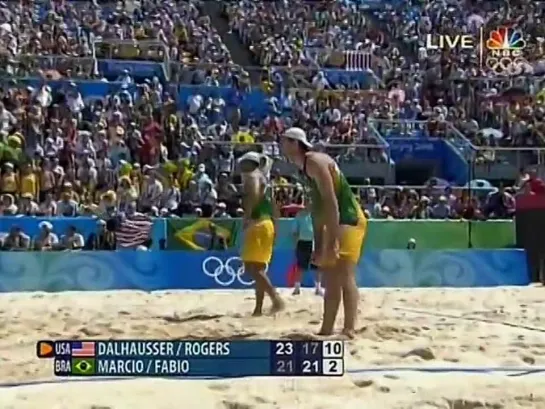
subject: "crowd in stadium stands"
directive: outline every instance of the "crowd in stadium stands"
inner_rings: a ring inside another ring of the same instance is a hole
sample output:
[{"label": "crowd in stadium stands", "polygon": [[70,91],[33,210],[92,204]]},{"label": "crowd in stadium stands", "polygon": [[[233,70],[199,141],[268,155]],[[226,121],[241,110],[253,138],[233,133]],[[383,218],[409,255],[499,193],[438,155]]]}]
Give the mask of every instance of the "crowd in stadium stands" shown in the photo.
[{"label": "crowd in stadium stands", "polygon": [[[503,16],[493,4],[494,14],[467,0],[468,7],[452,7],[446,2],[423,3],[404,0],[400,7],[365,14],[356,6],[338,2],[311,5],[293,1],[225,3],[223,12],[232,32],[262,66],[259,85],[251,82],[248,69],[233,64],[229,51],[197,1],[143,1],[130,12],[118,7],[109,10],[95,2],[54,1],[51,7],[31,1],[5,3],[0,13],[0,56],[3,76],[0,91],[0,213],[5,215],[94,216],[104,221],[117,214],[158,216],[235,217],[241,215],[241,198],[234,171],[237,156],[255,146],[271,156],[278,157],[277,140],[285,128],[296,125],[305,129],[317,149],[324,149],[340,162],[385,163],[389,160],[381,141],[369,131],[368,118],[426,121],[414,136],[442,136],[441,125],[449,121],[477,146],[545,146],[545,109],[534,96],[541,87],[541,79],[529,76],[497,80],[476,68],[474,56],[464,52],[436,55],[422,48],[421,39],[425,33],[458,33],[460,27],[469,32],[508,18],[539,41],[534,56],[541,52],[542,7],[533,2],[520,1]],[[370,180],[356,189],[363,208],[371,218],[487,219],[512,217],[515,197],[522,192],[542,193],[539,178],[532,174],[512,187],[472,191],[430,184],[426,187],[373,187]],[[315,65],[350,70],[348,54],[322,53],[330,48],[340,51],[357,51],[371,56],[362,70],[371,72],[369,84],[355,76],[332,80]],[[95,59],[155,61],[165,65],[168,73],[138,77],[127,68],[114,76]],[[296,179],[273,172],[276,196],[288,216],[292,205],[302,203],[303,190]],[[267,108],[258,113],[241,109],[244,93],[257,86],[267,96]],[[86,98],[76,82],[81,79],[115,83],[102,98]],[[207,92],[178,93],[173,85],[207,85]],[[73,231],[61,240],[82,241]],[[210,87],[228,87],[232,93],[210,91]],[[52,86],[47,80],[64,79],[62,86]],[[308,48],[322,49],[318,54],[305,53]],[[378,129],[385,136],[392,129]],[[30,76],[39,79],[29,85]]]},{"label": "crowd in stadium stands", "polygon": [[[341,2],[335,2],[312,5],[299,2],[279,2],[269,3],[244,0],[243,1],[225,4],[225,13],[233,30],[238,34],[242,42],[248,46],[257,62],[264,66],[314,66],[314,59],[308,55],[313,54],[312,49],[321,50],[328,48],[338,51],[353,50],[373,52],[382,45],[379,33],[370,28],[365,17],[354,7]],[[335,62],[335,55],[325,55],[322,51],[318,57],[323,63],[319,66],[339,66]]]},{"label": "crowd in stadium stands", "polygon": [[[388,57],[393,69],[385,77],[385,82],[397,86],[404,84],[403,88],[405,101],[411,101],[415,97],[422,102],[417,112],[431,108],[442,114],[442,118],[455,124],[475,145],[492,147],[501,146],[506,147],[545,146],[543,98],[541,91],[545,85],[542,76],[545,71],[543,16],[544,11],[542,3],[523,0],[515,2],[509,7],[503,7],[503,3],[498,1],[489,2],[465,0],[457,3],[439,2],[422,3],[417,1],[402,1],[396,7],[373,12],[388,37],[395,41],[397,46]],[[470,35],[479,40],[481,33],[485,42],[492,31],[502,27],[519,30],[525,42],[523,53],[516,63],[509,65],[498,64],[497,59],[489,58],[484,46],[482,55],[478,42],[474,48],[453,47],[447,51],[440,49],[430,50],[426,43],[427,36],[436,41],[440,35],[452,37]],[[408,118],[416,114],[413,110],[409,110]],[[486,159],[496,160],[491,154]]]}]

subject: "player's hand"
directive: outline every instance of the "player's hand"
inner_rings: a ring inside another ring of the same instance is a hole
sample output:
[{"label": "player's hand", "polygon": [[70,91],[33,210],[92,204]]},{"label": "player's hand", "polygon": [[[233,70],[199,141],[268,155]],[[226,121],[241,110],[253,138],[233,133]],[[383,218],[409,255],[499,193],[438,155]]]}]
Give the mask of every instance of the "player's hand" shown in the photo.
[{"label": "player's hand", "polygon": [[337,259],[339,258],[339,250],[338,241],[335,240],[330,243],[325,244],[322,250],[317,250],[313,252],[311,259],[311,263],[317,266],[325,266],[335,264]]},{"label": "player's hand", "polygon": [[315,250],[312,252],[311,259],[311,264],[313,264],[316,266],[320,266],[320,264],[322,257],[322,252],[319,250]]}]

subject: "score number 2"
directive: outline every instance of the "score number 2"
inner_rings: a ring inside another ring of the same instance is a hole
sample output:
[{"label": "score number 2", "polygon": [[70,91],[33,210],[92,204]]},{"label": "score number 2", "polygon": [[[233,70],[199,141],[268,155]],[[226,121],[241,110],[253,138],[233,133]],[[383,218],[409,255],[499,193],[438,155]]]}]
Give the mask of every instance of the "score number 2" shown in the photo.
[{"label": "score number 2", "polygon": [[277,342],[275,346],[275,352],[276,356],[289,356],[294,354],[294,344],[291,342]]},{"label": "score number 2", "polygon": [[344,373],[344,363],[342,359],[322,359],[323,371],[324,376],[325,375],[336,376],[342,376]]}]

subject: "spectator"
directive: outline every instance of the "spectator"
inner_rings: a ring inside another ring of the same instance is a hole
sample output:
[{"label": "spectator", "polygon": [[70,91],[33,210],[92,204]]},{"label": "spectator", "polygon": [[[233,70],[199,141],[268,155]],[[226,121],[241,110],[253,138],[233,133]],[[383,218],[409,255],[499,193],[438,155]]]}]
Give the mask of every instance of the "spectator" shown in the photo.
[{"label": "spectator", "polygon": [[42,221],[39,225],[40,232],[38,234],[33,240],[34,246],[35,251],[50,251],[56,248],[59,242],[57,235],[53,231],[53,226],[50,222]]},{"label": "spectator", "polygon": [[15,225],[11,227],[9,234],[3,239],[2,246],[2,250],[7,251],[28,251],[30,248],[30,237],[24,233],[20,227]]},{"label": "spectator", "polygon": [[137,189],[133,186],[132,182],[129,176],[121,176],[119,180],[119,187],[117,193],[117,201],[118,199],[117,207],[120,212],[126,212],[127,208],[130,203],[134,203],[138,198],[138,193]]},{"label": "spectator", "polygon": [[502,185],[496,192],[489,194],[487,199],[486,214],[489,218],[490,216],[498,218],[507,218],[513,215],[515,210],[515,202],[513,196],[505,190]]},{"label": "spectator", "polygon": [[451,215],[451,210],[449,205],[448,204],[446,196],[442,195],[439,198],[438,203],[434,205],[431,211],[431,216],[436,219],[446,219],[450,217]]},{"label": "spectator", "polygon": [[164,191],[163,196],[161,200],[161,206],[168,212],[172,212],[172,213],[176,212],[181,199],[181,194],[179,189],[171,178],[168,188]]},{"label": "spectator", "polygon": [[107,222],[101,219],[97,221],[97,229],[96,233],[90,234],[85,244],[85,250],[107,250],[111,251],[116,249],[117,245],[113,227],[111,222],[109,227]]},{"label": "spectator", "polygon": [[[74,217],[77,215],[78,203],[72,199],[72,195],[70,191],[64,191],[61,195],[61,200],[57,204],[57,215],[68,217]],[[69,185],[65,184],[65,187],[70,187]]]},{"label": "spectator", "polygon": [[[468,143],[486,148],[478,152],[478,165],[515,163],[509,152],[495,147],[545,146],[545,112],[540,104],[542,81],[536,76],[493,78],[488,70],[479,68],[473,52],[458,50],[446,54],[421,48],[426,35],[472,33],[480,27],[491,29],[502,20],[495,5],[463,1],[455,9],[447,3],[387,2],[370,10],[358,2],[307,4],[289,1],[269,7],[250,1],[224,4],[224,14],[232,31],[263,66],[254,73],[232,63],[231,56],[199,2],[154,2],[143,0],[128,15],[91,2],[42,4],[43,17],[33,20],[21,15],[18,5],[6,4],[6,20],[12,35],[0,38],[1,54],[6,79],[1,87],[0,122],[0,184],[2,213],[61,217],[96,216],[110,220],[121,213],[172,216],[238,216],[242,196],[236,187],[235,159],[254,148],[278,160],[272,171],[275,196],[285,209],[302,202],[304,193],[295,176],[278,156],[277,139],[286,127],[297,125],[305,129],[318,150],[325,150],[360,178],[372,164],[395,171],[383,139],[399,137],[417,138],[444,137],[464,154]],[[360,203],[372,218],[491,218],[512,216],[512,205],[502,207],[517,191],[504,189],[505,196],[446,188],[371,186],[370,179],[360,191]],[[520,2],[510,8],[513,26],[532,36],[541,35],[541,8],[530,2]],[[538,71],[544,45],[526,38],[531,55],[525,55],[535,75]],[[545,184],[531,175],[523,188],[545,193]],[[530,152],[516,156],[524,165],[542,161],[539,153]],[[401,127],[391,120],[420,120]],[[31,31],[29,41],[19,41],[21,33]],[[101,16],[94,25],[87,21],[90,15]],[[400,184],[406,175],[398,172]],[[254,99],[258,86],[260,98]]]},{"label": "spectator", "polygon": [[140,198],[140,204],[142,212],[148,212],[154,206],[160,205],[161,200],[163,193],[163,184],[157,179],[156,174],[148,165],[148,167],[144,166],[144,181],[142,186],[142,190]]},{"label": "spectator", "polygon": [[57,210],[57,204],[53,199],[53,193],[49,191],[48,191],[43,198],[43,200],[40,204],[39,207],[39,211],[38,213],[43,216],[50,217],[58,215]]},{"label": "spectator", "polygon": [[418,219],[426,219],[430,218],[432,214],[432,210],[430,207],[430,200],[427,196],[422,196],[417,204],[413,208],[411,212],[411,218]]},{"label": "spectator", "polygon": [[227,207],[225,203],[223,202],[219,202],[217,205],[217,209],[214,215],[215,218],[231,218],[230,214],[227,211]]},{"label": "spectator", "polygon": [[17,174],[14,170],[14,166],[12,162],[8,162],[4,164],[4,170],[1,181],[2,183],[1,190],[4,194],[8,194],[15,195],[18,193],[19,179]]},{"label": "spectator", "polygon": [[83,236],[78,232],[75,226],[68,226],[67,230],[65,235],[61,236],[60,245],[59,243],[60,248],[67,250],[80,250],[84,248],[85,244]]},{"label": "spectator", "polygon": [[33,195],[30,193],[23,193],[21,196],[21,203],[18,210],[19,213],[28,216],[34,216],[38,214],[40,209],[39,208],[37,204],[33,200]]}]

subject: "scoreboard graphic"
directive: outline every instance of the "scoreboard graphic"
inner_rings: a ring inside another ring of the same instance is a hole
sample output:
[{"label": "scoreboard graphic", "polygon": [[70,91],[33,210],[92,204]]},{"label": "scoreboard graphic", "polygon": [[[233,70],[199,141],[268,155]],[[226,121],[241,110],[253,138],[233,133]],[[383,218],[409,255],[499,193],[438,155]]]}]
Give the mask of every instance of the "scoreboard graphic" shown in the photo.
[{"label": "scoreboard graphic", "polygon": [[255,376],[344,376],[344,345],[343,341],[174,341],[144,340],[105,340],[49,341],[45,340],[37,342],[37,357],[42,358],[53,358],[55,376],[74,376],[85,377],[89,376],[198,377],[208,377],[221,378]]}]

